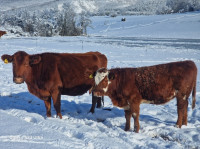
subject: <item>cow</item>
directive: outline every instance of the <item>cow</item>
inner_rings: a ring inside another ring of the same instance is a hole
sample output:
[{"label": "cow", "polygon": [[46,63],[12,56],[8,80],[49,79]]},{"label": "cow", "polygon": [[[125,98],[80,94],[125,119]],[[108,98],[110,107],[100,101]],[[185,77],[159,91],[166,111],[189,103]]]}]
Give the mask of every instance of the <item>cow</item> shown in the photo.
[{"label": "cow", "polygon": [[6,31],[1,31],[0,29],[0,37],[4,35],[5,33],[6,35]]},{"label": "cow", "polygon": [[[60,106],[61,108],[61,95],[65,95],[74,96],[81,95],[87,92],[94,84],[94,80],[87,76],[83,75],[83,72],[87,71],[86,74],[95,72],[99,68],[103,67],[107,67],[107,60],[106,56],[98,52],[76,53],[45,53],[30,55],[23,51],[19,51],[11,55],[2,55],[2,60],[6,63],[12,63],[13,67],[13,82],[20,84],[24,82],[26,83],[29,91],[31,93],[44,101],[46,109],[46,116],[51,118],[51,99],[52,97],[54,107],[58,116],[62,119],[61,111]],[[90,112],[94,113],[94,109],[97,101],[98,102],[97,106],[101,106],[101,98],[92,97],[92,104]]]},{"label": "cow", "polygon": [[139,121],[140,104],[144,103],[160,105],[158,104],[164,104],[176,97],[177,101],[177,107],[178,117],[176,125],[179,129],[183,125],[187,125],[187,117],[188,97],[192,91],[192,109],[194,109],[196,100],[196,86],[197,72],[197,68],[194,62],[189,60],[187,61],[183,61],[157,65],[147,67],[133,68],[115,68],[109,70],[105,68],[101,68],[93,74],[95,82],[95,85],[92,90],[95,96],[109,96],[114,106],[116,106],[124,109],[125,113],[125,117],[126,121],[125,130],[126,131],[130,130],[130,120],[132,115],[134,122],[134,131],[138,133],[140,128]]}]

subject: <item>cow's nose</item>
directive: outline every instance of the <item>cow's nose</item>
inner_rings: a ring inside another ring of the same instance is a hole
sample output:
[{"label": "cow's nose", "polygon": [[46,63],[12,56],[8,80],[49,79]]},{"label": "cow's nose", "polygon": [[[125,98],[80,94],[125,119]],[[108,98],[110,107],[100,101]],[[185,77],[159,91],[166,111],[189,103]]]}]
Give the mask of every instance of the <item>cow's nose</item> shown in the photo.
[{"label": "cow's nose", "polygon": [[17,84],[20,84],[24,82],[24,79],[20,77],[14,77],[13,81]]}]

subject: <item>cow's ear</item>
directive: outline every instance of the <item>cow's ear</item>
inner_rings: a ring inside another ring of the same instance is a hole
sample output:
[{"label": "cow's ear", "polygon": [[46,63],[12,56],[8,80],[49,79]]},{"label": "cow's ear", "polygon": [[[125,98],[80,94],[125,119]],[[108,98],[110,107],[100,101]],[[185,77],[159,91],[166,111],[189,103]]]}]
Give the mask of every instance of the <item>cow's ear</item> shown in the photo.
[{"label": "cow's ear", "polygon": [[115,74],[111,72],[108,74],[108,79],[110,80],[114,80],[115,78]]},{"label": "cow's ear", "polygon": [[39,55],[33,55],[29,57],[29,64],[32,65],[40,63],[41,60],[41,56]]},{"label": "cow's ear", "polygon": [[13,56],[5,54],[6,55],[2,55],[1,58],[4,62],[4,63],[8,64],[6,63],[11,63],[13,60]]}]

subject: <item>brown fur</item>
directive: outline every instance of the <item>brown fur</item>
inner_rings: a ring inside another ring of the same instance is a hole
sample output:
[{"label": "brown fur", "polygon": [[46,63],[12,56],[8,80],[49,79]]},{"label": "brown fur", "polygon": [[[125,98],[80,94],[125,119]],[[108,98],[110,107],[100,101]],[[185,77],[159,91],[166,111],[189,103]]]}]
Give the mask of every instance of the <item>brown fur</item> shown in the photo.
[{"label": "brown fur", "polygon": [[6,35],[6,31],[0,31],[0,37],[4,35],[5,33]]},{"label": "brown fur", "polygon": [[[180,129],[182,125],[187,125],[187,116],[188,98],[191,92],[193,97],[192,108],[196,107],[195,106],[196,86],[197,70],[196,65],[191,61],[184,61],[180,62],[175,62],[166,64],[162,64],[148,67],[134,68],[121,68],[112,69],[108,70],[109,74],[93,89],[95,95],[98,96],[106,95],[110,97],[114,105],[125,109],[126,126],[125,129],[126,131],[130,129],[130,119],[132,115],[134,119],[134,128],[135,132],[139,132],[139,118],[140,104],[143,103],[160,104],[164,104],[176,97],[177,99],[177,103],[178,119],[176,124]],[[107,92],[103,91],[103,87],[104,88],[108,87]],[[106,72],[106,68],[102,71]],[[108,81],[111,83],[108,85]],[[128,110],[127,107],[131,107]]]},{"label": "brown fur", "polygon": [[[1,57],[3,61],[7,58],[8,62],[13,62],[13,81],[16,83],[22,83],[25,81],[27,85],[30,92],[44,101],[46,108],[48,117],[51,116],[51,98],[52,96],[54,107],[58,115],[61,119],[62,117],[60,110],[60,102],[61,95],[67,95],[74,96],[81,95],[87,92],[94,84],[94,80],[89,78],[89,73],[87,77],[83,75],[86,70],[91,73],[95,72],[98,68],[103,67],[107,67],[107,60],[106,56],[98,52],[79,53],[75,54],[65,53],[45,53],[33,55],[30,55],[23,51],[19,51],[12,55],[4,55]],[[93,103],[90,111],[93,112],[95,107],[97,98],[93,96]]]}]

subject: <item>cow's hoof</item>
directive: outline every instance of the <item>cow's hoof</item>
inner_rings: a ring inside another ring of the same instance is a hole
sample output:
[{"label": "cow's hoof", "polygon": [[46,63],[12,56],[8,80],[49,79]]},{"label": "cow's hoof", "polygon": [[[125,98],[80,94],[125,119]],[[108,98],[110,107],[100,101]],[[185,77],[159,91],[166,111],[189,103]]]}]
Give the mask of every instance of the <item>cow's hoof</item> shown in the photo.
[{"label": "cow's hoof", "polygon": [[176,124],[176,125],[173,127],[180,128],[182,127]]},{"label": "cow's hoof", "polygon": [[51,114],[46,114],[47,119],[48,118],[51,117]]},{"label": "cow's hoof", "polygon": [[126,128],[123,130],[128,131],[131,129],[126,127],[124,127]]},{"label": "cow's hoof", "polygon": [[57,116],[58,117],[61,119],[62,119],[62,117],[61,113],[58,113]]},{"label": "cow's hoof", "polygon": [[91,113],[94,114],[94,110],[93,109],[89,109],[91,110],[87,113]]}]

